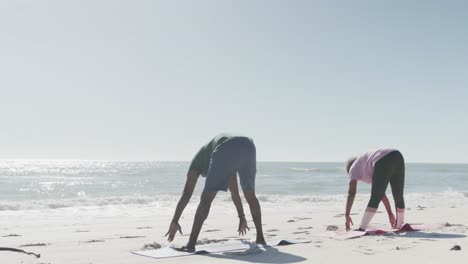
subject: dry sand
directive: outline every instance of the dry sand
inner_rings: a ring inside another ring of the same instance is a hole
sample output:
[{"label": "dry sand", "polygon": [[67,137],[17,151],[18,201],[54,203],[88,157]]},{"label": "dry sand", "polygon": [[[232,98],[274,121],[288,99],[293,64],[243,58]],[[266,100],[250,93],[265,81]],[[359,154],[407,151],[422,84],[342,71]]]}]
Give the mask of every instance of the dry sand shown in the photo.
[{"label": "dry sand", "polygon": [[[170,221],[172,212],[155,206],[136,206],[129,211],[129,207],[113,206],[89,208],[68,208],[31,211],[0,211],[0,247],[13,247],[41,254],[40,258],[14,252],[0,251],[0,264],[20,263],[29,264],[62,264],[153,263],[232,263],[236,262],[259,263],[394,263],[406,262],[421,263],[465,263],[468,255],[468,240],[466,236],[468,229],[468,207],[465,203],[451,204],[448,201],[446,206],[432,206],[424,201],[408,201],[407,220],[411,223],[421,223],[432,224],[449,222],[448,225],[428,231],[363,237],[344,241],[327,238],[327,230],[336,226],[343,229],[344,219],[343,215],[344,199],[342,204],[303,204],[302,208],[284,205],[266,204],[263,208],[264,229],[267,240],[286,239],[310,239],[312,243],[270,248],[267,252],[243,255],[223,254],[204,255],[158,260],[131,254],[129,251],[142,249],[146,244],[175,245],[184,245],[188,239],[196,203],[190,204],[180,221],[185,235],[177,235],[174,243],[168,243],[164,236]],[[234,206],[228,207],[224,204],[216,201],[198,239],[206,241],[216,239],[226,243],[241,238],[236,234],[237,220]],[[353,221],[358,225],[365,204],[363,200],[355,205]],[[386,214],[381,212],[374,217],[373,225],[387,225]],[[250,221],[251,230],[244,239],[255,239],[255,228]],[[450,251],[455,244],[461,246],[461,251]]]}]

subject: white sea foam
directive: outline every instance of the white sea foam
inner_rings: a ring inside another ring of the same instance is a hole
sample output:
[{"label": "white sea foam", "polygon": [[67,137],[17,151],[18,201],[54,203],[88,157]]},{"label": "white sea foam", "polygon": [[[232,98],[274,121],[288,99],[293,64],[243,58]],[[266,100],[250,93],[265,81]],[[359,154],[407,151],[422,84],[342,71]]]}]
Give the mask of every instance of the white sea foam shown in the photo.
[{"label": "white sea foam", "polygon": [[319,169],[317,168],[291,168],[292,171],[297,171],[306,172],[319,171]]},{"label": "white sea foam", "polygon": [[[173,207],[177,202],[184,185],[188,162],[119,161],[82,161],[76,160],[68,161],[34,160],[0,160],[0,211],[13,210],[22,210],[71,208],[95,206],[100,207],[121,205],[126,206],[163,206]],[[302,206],[327,203],[327,206],[342,206],[346,196],[348,179],[343,172],[342,163],[315,163],[259,162],[256,183],[259,200],[264,204],[270,206]],[[409,205],[413,201],[453,204],[468,197],[468,165],[432,164],[408,164],[405,188],[406,193],[405,197]],[[370,185],[362,184],[356,201],[365,202],[369,197]],[[200,178],[192,202],[196,202],[204,184],[204,179]],[[216,201],[231,202],[230,194],[221,192],[217,197]]]},{"label": "white sea foam", "polygon": [[34,210],[53,209],[73,207],[82,207],[97,206],[102,207],[110,205],[146,205],[150,204],[159,205],[163,205],[167,203],[177,203],[177,197],[173,195],[159,195],[154,197],[144,196],[127,196],[117,197],[95,198],[89,198],[85,196],[77,199],[48,199],[40,200],[18,201],[0,201],[0,211],[15,210]]},{"label": "white sea foam", "polygon": [[[136,196],[127,196],[95,198],[87,197],[84,193],[81,198],[65,199],[52,199],[19,201],[0,201],[0,211],[36,210],[55,209],[75,207],[94,207],[119,206],[139,206],[168,207],[173,208],[181,197],[177,195]],[[298,206],[316,205],[341,206],[346,200],[346,194],[336,195],[267,195],[259,194],[258,198],[262,205],[269,206],[287,206],[285,207]],[[404,195],[408,205],[414,206],[422,204],[441,205],[454,205],[468,202],[468,193],[464,192],[448,191],[436,193],[412,193]],[[221,193],[216,198],[216,203],[220,202],[225,203],[232,203],[230,195],[226,193]],[[367,202],[370,194],[367,193],[357,195],[356,202]],[[199,199],[198,195],[193,196],[190,203],[198,203]]]}]

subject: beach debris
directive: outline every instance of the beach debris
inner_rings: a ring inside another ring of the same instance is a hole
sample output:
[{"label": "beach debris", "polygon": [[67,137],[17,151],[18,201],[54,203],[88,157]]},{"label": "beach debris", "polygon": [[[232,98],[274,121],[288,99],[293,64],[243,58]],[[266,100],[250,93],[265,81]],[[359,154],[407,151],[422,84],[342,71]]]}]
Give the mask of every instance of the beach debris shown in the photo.
[{"label": "beach debris", "polygon": [[459,226],[464,226],[461,224],[452,224],[448,222],[447,221],[444,225],[444,227],[448,227]]},{"label": "beach debris", "polygon": [[37,254],[32,252],[28,252],[20,249],[7,247],[0,247],[0,251],[10,251],[14,252],[23,253],[29,255],[33,255],[37,258],[40,258],[40,254]]},{"label": "beach debris", "polygon": [[142,250],[149,250],[160,249],[162,247],[161,244],[157,243],[158,242],[154,242],[152,243],[144,244],[144,247],[143,245]]},{"label": "beach debris", "polygon": [[340,228],[338,226],[334,225],[328,225],[326,229],[328,231],[336,231]]},{"label": "beach debris", "polygon": [[450,250],[452,251],[452,250],[456,251],[460,251],[461,249],[462,248],[458,245],[453,246]]}]

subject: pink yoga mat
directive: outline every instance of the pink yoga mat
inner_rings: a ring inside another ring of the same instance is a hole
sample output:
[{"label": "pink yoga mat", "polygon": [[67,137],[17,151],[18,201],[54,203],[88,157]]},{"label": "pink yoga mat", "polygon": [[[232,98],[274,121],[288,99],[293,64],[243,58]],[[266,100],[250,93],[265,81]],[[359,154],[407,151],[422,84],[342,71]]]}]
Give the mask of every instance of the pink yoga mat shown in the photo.
[{"label": "pink yoga mat", "polygon": [[398,233],[430,230],[441,226],[439,225],[432,225],[414,224],[412,225],[408,224],[404,224],[400,229],[396,229],[391,227],[387,227],[369,228],[365,231],[350,231],[348,232],[344,230],[338,230],[334,235],[330,236],[335,239],[342,240],[350,239],[360,237],[366,235],[379,235],[389,233]]}]

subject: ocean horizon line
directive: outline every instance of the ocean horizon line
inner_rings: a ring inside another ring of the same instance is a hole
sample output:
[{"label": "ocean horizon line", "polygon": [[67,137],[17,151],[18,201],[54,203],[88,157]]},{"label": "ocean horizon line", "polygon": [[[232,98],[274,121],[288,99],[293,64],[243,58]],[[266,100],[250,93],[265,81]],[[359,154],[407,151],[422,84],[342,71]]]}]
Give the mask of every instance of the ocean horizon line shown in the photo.
[{"label": "ocean horizon line", "polygon": [[[88,162],[150,162],[173,163],[188,163],[192,160],[169,160],[147,159],[90,159],[68,158],[0,158],[0,161],[46,161],[51,162],[55,161],[58,162],[73,161],[75,162],[79,161]],[[338,164],[340,163],[345,164],[346,160],[340,161],[319,161],[301,160],[297,161],[289,160],[285,161],[277,160],[257,160],[258,163],[289,163],[293,164],[302,163],[310,163],[333,164]],[[421,164],[444,165],[468,165],[468,162],[440,162],[410,161],[406,161],[405,164],[412,164],[416,165]]]}]

